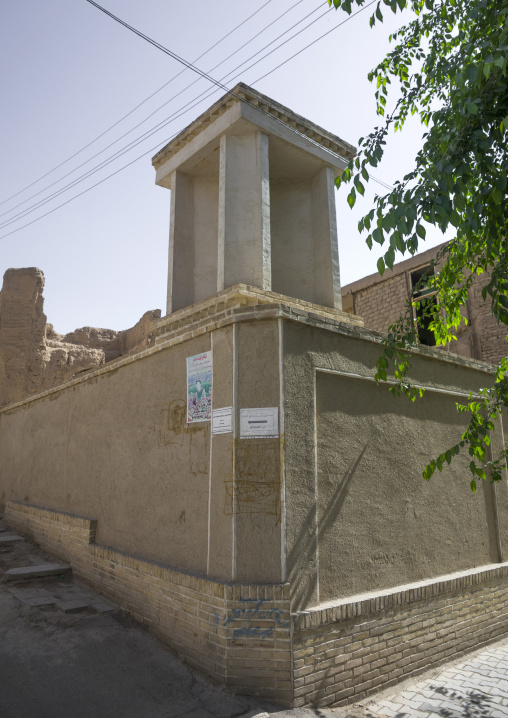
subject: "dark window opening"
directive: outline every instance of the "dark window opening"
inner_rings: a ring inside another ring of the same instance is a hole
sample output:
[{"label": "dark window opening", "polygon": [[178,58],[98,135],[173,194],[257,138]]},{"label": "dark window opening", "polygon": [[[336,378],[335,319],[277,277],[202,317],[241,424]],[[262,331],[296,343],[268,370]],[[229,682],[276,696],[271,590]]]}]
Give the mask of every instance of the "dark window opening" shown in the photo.
[{"label": "dark window opening", "polygon": [[433,315],[437,308],[437,301],[435,295],[435,289],[427,287],[427,279],[434,274],[433,268],[429,264],[418,269],[411,273],[411,284],[412,290],[413,312],[416,327],[420,343],[429,346],[435,346],[436,343],[433,331],[428,328],[433,318]]}]

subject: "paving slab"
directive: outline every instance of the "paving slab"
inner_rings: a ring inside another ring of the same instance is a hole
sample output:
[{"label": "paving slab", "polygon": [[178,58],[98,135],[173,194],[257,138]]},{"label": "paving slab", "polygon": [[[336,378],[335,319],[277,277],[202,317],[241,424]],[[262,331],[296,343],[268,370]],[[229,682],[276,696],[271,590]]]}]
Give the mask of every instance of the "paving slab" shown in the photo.
[{"label": "paving slab", "polygon": [[71,567],[69,564],[57,563],[49,563],[45,564],[8,569],[5,573],[4,576],[6,580],[23,579],[40,577],[44,577],[67,574],[71,572]]},{"label": "paving slab", "polygon": [[88,609],[90,605],[89,601],[80,599],[73,599],[75,600],[61,601],[56,599],[55,603],[59,609],[66,613],[72,613]]},{"label": "paving slab", "polygon": [[[470,656],[427,672],[427,677],[409,680],[351,707],[357,717],[360,708],[366,717],[387,718],[436,718],[436,715],[446,718],[508,718],[508,639],[505,638],[494,645],[481,649]],[[420,694],[421,699],[415,712],[415,691]]]},{"label": "paving slab", "polygon": [[1,533],[3,534],[0,534],[0,544],[13,543],[11,542],[20,541],[24,541],[25,539],[24,537],[16,534],[5,533]]},{"label": "paving slab", "polygon": [[21,584],[7,590],[26,606],[34,607],[53,606],[66,613],[70,613],[88,609],[98,613],[108,613],[120,610],[119,606],[111,601],[81,585],[65,584],[48,585],[46,581],[45,587]]}]

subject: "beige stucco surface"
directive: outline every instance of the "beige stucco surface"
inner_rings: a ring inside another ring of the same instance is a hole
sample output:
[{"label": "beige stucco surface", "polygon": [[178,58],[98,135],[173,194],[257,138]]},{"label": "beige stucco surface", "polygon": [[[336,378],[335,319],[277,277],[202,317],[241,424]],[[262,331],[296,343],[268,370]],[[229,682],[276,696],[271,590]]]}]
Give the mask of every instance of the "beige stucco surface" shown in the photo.
[{"label": "beige stucco surface", "polygon": [[186,424],[186,357],[211,349],[208,335],[151,355],[0,415],[0,503],[13,499],[98,519],[97,543],[196,572],[206,573],[210,439],[210,423]]},{"label": "beige stucco surface", "polygon": [[[379,348],[374,343],[290,323],[284,323],[284,363],[288,576],[299,580],[292,583],[294,609],[350,595],[390,587],[500,560],[496,536],[492,486],[482,482],[476,494],[470,492],[466,458],[461,458],[426,483],[420,475],[427,461],[460,439],[462,423],[455,409],[455,396],[427,391],[422,401],[412,404],[404,398],[394,399],[386,389],[370,381],[331,373],[335,371],[372,377]],[[430,387],[467,391],[490,382],[486,373],[424,357],[413,358],[415,380]],[[500,500],[501,524],[508,516]]]},{"label": "beige stucco surface", "polygon": [[[236,580],[268,581],[276,583],[282,580],[281,569],[282,512],[281,493],[280,438],[244,439],[238,438],[236,442],[236,574]],[[278,407],[280,400],[279,373],[279,342],[277,321],[245,322],[238,325],[238,406],[244,408]]]},{"label": "beige stucco surface", "polygon": [[239,427],[239,409],[280,406],[278,319],[232,324],[123,364],[0,413],[0,504],[13,500],[98,519],[97,542],[143,558],[155,560],[186,571],[229,581],[281,582],[283,569],[282,544],[283,521],[281,439],[243,439],[233,432],[211,436],[211,422],[186,424],[186,358],[211,349],[213,357],[213,408],[234,407],[234,427]]},{"label": "beige stucco surface", "polygon": [[[242,310],[245,314],[181,343],[167,344],[0,413],[0,505],[10,499],[98,519],[97,543],[194,573],[232,582],[275,583],[290,581],[294,609],[497,562],[508,544],[508,495],[506,481],[496,487],[497,519],[492,485],[483,482],[474,496],[469,489],[469,476],[462,457],[427,483],[420,476],[426,461],[459,440],[462,422],[454,407],[457,392],[467,393],[491,381],[491,374],[480,369],[423,355],[413,356],[414,381],[443,392],[427,391],[422,401],[412,405],[405,398],[395,399],[371,380],[380,346],[360,330],[333,321],[329,327],[314,314],[296,321],[260,307]],[[210,423],[186,424],[186,357],[209,350],[213,351],[213,408],[234,407],[234,432],[212,436]],[[278,407],[280,438],[244,439],[238,434],[241,408]]]}]

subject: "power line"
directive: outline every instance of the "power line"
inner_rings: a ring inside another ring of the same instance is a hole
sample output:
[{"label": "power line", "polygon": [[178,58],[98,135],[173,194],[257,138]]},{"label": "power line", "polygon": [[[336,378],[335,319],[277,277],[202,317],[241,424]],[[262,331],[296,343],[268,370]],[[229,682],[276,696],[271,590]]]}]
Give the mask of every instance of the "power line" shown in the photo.
[{"label": "power line", "polygon": [[[135,140],[130,143],[126,147],[114,154],[111,158],[107,159],[101,163],[95,168],[87,172],[79,178],[75,180],[62,189],[57,191],[47,198],[40,201],[32,207],[20,213],[15,217],[5,221],[2,226],[6,227],[14,223],[23,217],[26,216],[50,201],[83,181],[124,154],[130,149],[139,144],[145,139],[152,135],[164,126],[172,122],[183,114],[183,112],[178,113],[178,111],[168,119],[160,123],[150,131],[141,136],[138,140]],[[190,109],[200,103],[195,101],[193,105],[192,101],[183,106]],[[289,127],[281,121],[277,120],[292,131],[301,134],[295,128]],[[215,92],[213,91],[207,94],[203,93],[198,97],[208,97]],[[383,186],[391,189],[390,187],[373,177],[374,181],[378,181]],[[331,29],[333,30],[337,28],[349,19],[348,17],[345,21]],[[300,31],[291,37],[294,37],[303,31]],[[258,61],[249,66],[249,68],[258,63]],[[335,153],[329,151],[329,153],[336,157]],[[326,36],[330,32],[326,32],[323,36]],[[287,39],[285,42],[278,46],[279,47],[287,42]],[[265,57],[273,52],[273,49],[271,52],[264,56]],[[217,85],[217,80],[213,82]],[[307,140],[312,142],[308,137]],[[313,44],[315,43],[310,43],[309,46]],[[224,87],[222,84],[220,88]]]},{"label": "power line", "polygon": [[[147,155],[155,151],[160,146],[159,142],[155,147],[143,153],[136,158],[112,173],[106,177],[100,180],[94,184],[80,192],[56,207],[22,226],[7,233],[1,236],[0,239],[2,239],[13,234],[47,216],[75,199],[76,199],[104,182],[108,179],[114,176],[123,170],[127,168]],[[266,77],[274,72],[282,66],[286,64],[289,60],[298,55],[306,49],[311,46],[334,30],[339,28],[346,22],[362,12],[365,9],[374,4],[378,0],[372,0],[371,2],[344,20],[344,21],[322,35],[289,58],[285,62],[281,63],[264,75],[253,82],[252,84],[255,84]],[[264,114],[268,115],[272,120],[275,120],[282,124],[289,129],[304,137],[308,141],[313,141],[305,135],[303,135],[294,128],[288,125],[277,118],[275,118],[254,105],[253,105],[244,99],[238,96],[238,100],[245,102]],[[371,175],[372,179],[381,185],[391,190],[393,188],[382,181],[377,179]],[[178,132],[166,139],[164,144],[166,144],[178,134]],[[206,78],[223,89],[223,86],[219,83],[215,81],[211,78]],[[237,97],[236,95],[226,88],[226,93],[231,95]],[[120,156],[117,152],[117,155],[107,162],[107,164],[115,159]],[[326,150],[331,154],[336,157],[341,157],[337,155],[329,150]],[[200,100],[193,105],[193,106],[187,109],[191,109],[197,104],[199,104]],[[208,93],[207,98],[211,94],[215,94],[216,91],[212,91],[211,93]],[[90,3],[96,5],[92,0],[86,0]],[[191,63],[186,63],[189,65],[189,69],[191,69]],[[104,11],[109,15],[110,14],[108,11]],[[122,154],[127,151],[129,150],[124,150]],[[197,72],[201,74],[201,70]],[[321,149],[325,149],[320,145]],[[137,35],[141,33],[136,32]],[[203,73],[204,76],[207,73]],[[101,169],[102,167],[97,168]],[[101,10],[100,6],[98,6]]]},{"label": "power line", "polygon": [[[172,114],[113,154],[68,184],[11,217],[0,222],[0,229],[11,225],[67,191],[88,178],[137,145],[180,117],[184,114],[183,110],[189,110],[200,103],[194,100],[206,99],[217,92],[213,90],[203,92]],[[115,144],[143,123],[143,121],[96,154],[70,172],[1,215],[8,214],[64,179]],[[317,8],[286,30],[256,53],[235,68],[224,75],[219,82],[230,81],[231,74],[237,70],[309,17],[316,12]],[[307,25],[247,67],[243,72],[250,69],[307,29],[321,18],[318,18]],[[200,77],[170,99],[175,99],[187,89],[203,78]],[[238,73],[231,79],[235,79],[243,73]],[[293,131],[298,132],[293,128],[289,128]],[[220,62],[216,67],[224,63]],[[285,14],[284,12],[277,20]]]},{"label": "power line", "polygon": [[[70,171],[45,187],[9,209],[0,214],[0,218],[11,213],[16,209],[22,206],[31,200],[62,181],[103,153],[142,125],[151,117],[168,104],[184,93],[188,89],[203,79],[199,78],[190,83],[179,92],[168,100],[147,116],[143,120],[95,154],[93,155],[83,162],[75,167]],[[232,57],[243,49],[260,35],[272,26],[304,0],[298,0],[298,1],[262,29],[239,48],[229,55],[223,60],[213,67],[209,72],[211,72],[219,67]],[[266,45],[264,47],[224,76],[221,80],[223,80],[229,76],[233,72],[237,70],[252,59],[257,55],[293,29],[298,25],[316,12],[321,9],[317,7],[307,15],[282,33],[276,38]],[[13,223],[11,221],[27,215],[28,211],[23,210],[11,218],[0,223],[0,227]],[[74,186],[75,181],[74,181],[50,195],[50,199],[58,195],[60,191],[64,191],[68,188]],[[287,39],[286,41],[273,50],[258,61],[249,66],[249,69],[280,47],[288,41]],[[44,199],[35,203],[32,208],[36,209],[47,202]],[[188,69],[186,68],[173,77],[166,85],[168,85],[171,81],[185,72]],[[91,145],[96,140],[94,140],[83,148],[81,149],[85,149]],[[56,169],[66,163],[68,160],[67,160],[53,169]],[[41,179],[55,170],[52,170],[38,179]],[[290,40],[304,30],[301,30],[289,39]],[[69,160],[78,154],[83,150],[80,150],[72,156]],[[86,173],[81,177],[85,178],[88,176],[89,172],[84,172]],[[154,127],[157,127],[167,121],[164,120]],[[314,21],[302,29],[310,27],[315,21]],[[25,189],[27,189],[38,181],[37,181],[27,186]],[[111,126],[112,128],[122,120],[119,120],[118,122]],[[7,200],[0,202],[0,205],[5,203]],[[220,41],[215,44],[212,48],[218,45]],[[104,135],[108,131],[105,131],[100,137]],[[98,165],[99,169],[102,165],[101,163]],[[11,199],[17,195],[12,195],[10,199]],[[152,133],[149,129],[148,133],[152,134]],[[122,118],[123,120],[127,115]],[[202,57],[205,53],[199,57]],[[146,135],[146,132],[142,136]]]},{"label": "power line", "polygon": [[[184,73],[186,69],[182,70],[161,86],[108,128],[72,155],[31,183],[11,196],[0,202],[0,206],[4,204],[25,191],[73,159],[96,142],[115,127],[132,114],[144,104],[170,84],[178,77]],[[197,62],[214,49],[237,30],[245,24],[274,0],[267,0],[264,4],[253,13],[227,33],[193,61]],[[300,0],[296,4],[292,5],[287,12],[293,9],[304,0]],[[274,23],[283,16],[281,16],[264,28],[263,32]]]},{"label": "power line", "polygon": [[[252,107],[282,124],[296,133],[308,139],[307,137],[294,128],[280,120],[279,118],[274,118],[257,106],[252,104],[247,100],[237,95],[229,89],[220,81],[218,81],[161,44],[149,37],[103,7],[93,0],[85,0],[89,3],[155,47],[217,86],[224,90],[227,93]],[[364,6],[353,15],[349,15],[343,22],[335,26],[301,50],[293,55],[291,59],[307,49],[321,39],[337,29],[369,7],[373,5],[378,0],[372,0],[368,4]],[[267,74],[255,81],[258,82],[286,63],[282,63]],[[326,148],[327,152],[336,157],[340,156]]]}]

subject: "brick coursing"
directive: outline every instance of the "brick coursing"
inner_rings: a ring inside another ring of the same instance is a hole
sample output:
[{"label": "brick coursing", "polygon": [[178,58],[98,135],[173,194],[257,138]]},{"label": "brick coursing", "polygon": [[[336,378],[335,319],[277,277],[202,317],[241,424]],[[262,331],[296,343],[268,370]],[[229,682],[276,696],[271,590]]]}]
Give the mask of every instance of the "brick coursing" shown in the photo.
[{"label": "brick coursing", "polygon": [[233,585],[187,574],[95,544],[96,521],[17,502],[6,502],[5,517],[8,526],[32,537],[40,546],[71,563],[74,572],[129,611],[170,646],[190,665],[239,692],[265,696],[292,707],[341,705],[351,703],[439,663],[490,642],[508,632],[508,563],[502,564],[367,597],[348,598],[330,606],[290,614],[289,584],[265,585]]},{"label": "brick coursing", "polygon": [[458,577],[359,601],[345,602],[328,609],[303,612],[293,616],[294,688],[294,706],[312,705],[319,706],[350,703],[446,660],[490,642],[508,632],[508,595],[507,590],[508,564],[482,571],[472,571]]},{"label": "brick coursing", "polygon": [[471,297],[470,301],[472,318],[474,329],[478,338],[480,354],[483,360],[496,365],[507,353],[507,339],[508,327],[502,323],[497,324],[492,314],[490,299],[487,295],[487,301],[483,300],[481,293],[483,288],[489,281],[489,276],[486,274],[475,277],[470,293]]},{"label": "brick coursing", "polygon": [[407,299],[409,298],[405,273],[402,273],[358,292],[354,296],[354,303],[355,313],[363,318],[365,327],[379,332],[386,333],[390,325],[396,322],[399,317],[404,313]]},{"label": "brick coursing", "polygon": [[119,604],[168,644],[191,666],[205,673],[220,684],[233,687],[240,692],[265,696],[289,705],[292,698],[290,648],[289,588],[288,584],[260,585],[228,584],[183,573],[162,565],[94,544],[96,521],[17,502],[6,502],[5,519],[8,526],[31,537],[43,548],[70,563],[74,572]]},{"label": "brick coursing", "polygon": [[[464,310],[464,316],[468,321],[468,325],[462,325],[456,331],[458,341],[452,343],[442,350],[477,359],[496,365],[507,353],[507,339],[508,327],[502,324],[498,324],[492,314],[489,298],[484,302],[481,292],[490,279],[488,273],[474,277],[469,293],[469,299]],[[356,314],[363,319],[366,328],[386,334],[390,325],[396,322],[406,311],[406,303],[410,296],[408,288],[410,284],[409,272],[401,271],[380,281],[375,281],[369,286],[357,290],[346,296],[352,297],[348,304]]]}]

